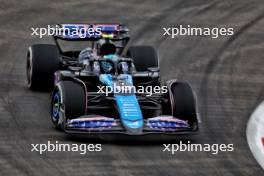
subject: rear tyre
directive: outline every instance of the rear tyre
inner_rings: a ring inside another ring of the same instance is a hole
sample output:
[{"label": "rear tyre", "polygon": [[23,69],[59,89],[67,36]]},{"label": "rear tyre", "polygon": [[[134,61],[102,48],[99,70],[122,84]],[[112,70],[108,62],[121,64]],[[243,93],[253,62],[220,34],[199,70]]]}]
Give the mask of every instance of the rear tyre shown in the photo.
[{"label": "rear tyre", "polygon": [[61,81],[56,85],[52,94],[51,107],[51,119],[56,128],[62,127],[63,129],[63,126],[67,119],[72,119],[85,115],[85,110],[86,106],[85,101],[85,92],[82,86],[79,84],[75,82],[71,81]]},{"label": "rear tyre", "polygon": [[174,106],[173,107],[173,116],[184,120],[195,121],[196,121],[196,104],[193,92],[189,84],[185,82],[177,82],[173,84],[172,83],[171,89],[173,97]]},{"label": "rear tyre", "polygon": [[151,46],[133,46],[129,48],[127,52],[127,56],[133,59],[134,63],[135,66],[137,71],[147,71],[149,67],[159,67],[158,56],[155,49]]},{"label": "rear tyre", "polygon": [[29,47],[27,55],[27,62],[26,66],[27,72],[27,84],[30,89],[35,90],[52,90],[54,82],[54,72],[59,69],[59,65],[60,61],[59,56],[59,52],[56,46],[55,45],[43,44],[37,44]]}]

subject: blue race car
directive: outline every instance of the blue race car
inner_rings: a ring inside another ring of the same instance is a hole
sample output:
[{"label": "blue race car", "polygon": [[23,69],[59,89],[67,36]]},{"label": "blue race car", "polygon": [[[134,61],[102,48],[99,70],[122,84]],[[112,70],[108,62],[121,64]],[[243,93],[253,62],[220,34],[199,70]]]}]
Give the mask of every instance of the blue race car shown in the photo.
[{"label": "blue race car", "polygon": [[[61,34],[53,36],[56,45],[44,44],[36,44],[29,47],[27,61],[27,79],[29,88],[33,90],[53,89],[51,99],[51,119],[56,128],[62,129],[68,133],[87,133],[140,135],[151,134],[183,134],[194,133],[198,131],[197,105],[195,96],[189,84],[185,82],[179,82],[176,80],[170,80],[164,85],[160,84],[159,63],[157,54],[154,48],[150,46],[132,46],[125,50],[130,37],[129,36],[127,26],[119,24],[61,24],[60,27],[64,30]],[[61,42],[65,42],[73,45],[77,42],[85,43],[85,47],[77,50],[63,50]],[[96,29],[94,33],[89,33],[92,29]]]}]

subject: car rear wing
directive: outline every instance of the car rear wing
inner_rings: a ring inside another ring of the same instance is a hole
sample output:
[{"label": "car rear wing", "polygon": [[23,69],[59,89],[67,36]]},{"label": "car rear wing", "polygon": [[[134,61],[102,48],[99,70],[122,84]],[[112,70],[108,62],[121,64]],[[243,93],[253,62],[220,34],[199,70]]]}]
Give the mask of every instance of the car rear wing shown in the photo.
[{"label": "car rear wing", "polygon": [[76,41],[96,41],[102,38],[106,38],[112,40],[129,40],[130,36],[129,38],[128,30],[127,26],[120,24],[59,24],[55,26],[58,27],[55,35],[53,35],[54,39],[68,40],[71,41],[71,40]]}]

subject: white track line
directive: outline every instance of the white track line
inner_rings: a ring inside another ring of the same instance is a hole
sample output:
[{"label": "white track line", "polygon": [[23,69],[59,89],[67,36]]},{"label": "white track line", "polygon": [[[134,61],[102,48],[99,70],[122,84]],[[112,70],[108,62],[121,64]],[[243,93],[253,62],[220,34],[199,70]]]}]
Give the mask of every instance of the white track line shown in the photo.
[{"label": "white track line", "polygon": [[246,134],[247,136],[247,140],[250,148],[254,156],[263,169],[264,169],[264,102],[262,102],[253,113],[251,116],[247,126]]}]

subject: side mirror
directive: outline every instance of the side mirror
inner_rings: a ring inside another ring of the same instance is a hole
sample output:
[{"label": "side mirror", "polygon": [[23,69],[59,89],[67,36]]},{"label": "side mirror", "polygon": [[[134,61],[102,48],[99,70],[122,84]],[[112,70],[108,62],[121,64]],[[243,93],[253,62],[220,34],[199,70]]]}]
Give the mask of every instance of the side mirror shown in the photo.
[{"label": "side mirror", "polygon": [[148,67],[147,70],[151,72],[159,72],[160,71],[158,67]]}]

